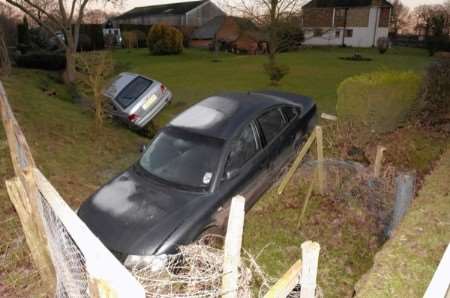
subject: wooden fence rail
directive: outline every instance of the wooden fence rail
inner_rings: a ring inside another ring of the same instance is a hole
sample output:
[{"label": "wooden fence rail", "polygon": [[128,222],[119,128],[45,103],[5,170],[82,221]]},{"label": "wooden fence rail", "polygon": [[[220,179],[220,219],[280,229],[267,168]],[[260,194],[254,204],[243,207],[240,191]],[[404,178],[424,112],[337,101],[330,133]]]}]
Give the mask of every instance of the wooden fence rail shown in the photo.
[{"label": "wooden fence rail", "polygon": [[32,259],[41,276],[48,293],[52,294],[55,293],[56,278],[54,268],[51,261],[48,243],[45,232],[42,219],[40,215],[38,203],[36,199],[37,195],[37,190],[32,169],[36,166],[27,142],[23,133],[15,118],[9,103],[2,83],[0,81],[0,106],[3,125],[5,130],[13,166],[16,178],[6,183],[8,192],[20,219],[27,243],[30,248]]},{"label": "wooden fence rail", "polygon": [[279,186],[277,191],[278,195],[282,194],[298,168],[313,144],[316,140],[317,155],[318,165],[317,171],[318,185],[319,192],[322,196],[325,192],[325,188],[326,174],[324,168],[323,138],[323,134],[321,126],[316,126],[316,127],[307,140],[298,154],[290,168],[286,174],[282,179]]},{"label": "wooden fence rail", "polygon": [[[91,297],[145,297],[144,289],[87,227],[71,209],[53,187],[36,167],[32,154],[24,135],[14,115],[1,82],[0,83],[0,105],[2,121],[5,130],[13,166],[16,177],[6,181],[7,191],[19,217],[33,261],[41,276],[49,296],[61,295],[71,297],[85,294]],[[79,272],[70,272],[75,257],[79,258]],[[56,221],[59,225],[61,234],[49,233]],[[66,252],[62,249],[73,240],[74,252]],[[74,277],[81,278],[70,285],[60,283]],[[86,276],[87,285],[82,284],[81,276]]]}]

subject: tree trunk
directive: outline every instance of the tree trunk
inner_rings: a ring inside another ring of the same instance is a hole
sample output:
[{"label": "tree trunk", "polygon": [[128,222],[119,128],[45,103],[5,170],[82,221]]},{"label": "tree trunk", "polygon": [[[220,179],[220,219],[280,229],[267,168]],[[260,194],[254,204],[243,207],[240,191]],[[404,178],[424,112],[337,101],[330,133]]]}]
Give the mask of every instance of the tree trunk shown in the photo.
[{"label": "tree trunk", "polygon": [[65,82],[68,84],[71,84],[75,82],[76,78],[76,61],[75,63],[76,48],[70,45],[67,45],[65,52],[66,60],[66,67],[64,75]]}]

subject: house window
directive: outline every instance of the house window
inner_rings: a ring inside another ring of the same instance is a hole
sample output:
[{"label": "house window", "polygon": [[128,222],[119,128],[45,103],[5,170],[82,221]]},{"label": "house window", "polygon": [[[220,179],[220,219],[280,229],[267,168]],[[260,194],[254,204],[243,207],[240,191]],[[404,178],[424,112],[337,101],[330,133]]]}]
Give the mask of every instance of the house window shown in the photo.
[{"label": "house window", "polygon": [[335,33],[335,38],[340,38],[340,30],[336,30]]},{"label": "house window", "polygon": [[335,12],[335,17],[337,17],[341,18],[345,16],[345,9],[336,9]]},{"label": "house window", "polygon": [[349,38],[353,37],[353,30],[351,29],[346,29],[345,32],[345,37]]}]

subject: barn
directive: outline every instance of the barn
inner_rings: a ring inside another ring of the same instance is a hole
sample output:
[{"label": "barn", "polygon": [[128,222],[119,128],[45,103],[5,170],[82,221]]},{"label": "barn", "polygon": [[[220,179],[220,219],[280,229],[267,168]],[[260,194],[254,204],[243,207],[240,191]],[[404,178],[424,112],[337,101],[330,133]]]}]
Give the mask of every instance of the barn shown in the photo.
[{"label": "barn", "polygon": [[161,23],[179,27],[198,27],[203,25],[215,17],[226,15],[219,7],[209,0],[203,0],[201,1],[184,2],[140,7],[134,8],[115,18],[111,21],[117,26],[123,24],[146,25],[151,25]]}]

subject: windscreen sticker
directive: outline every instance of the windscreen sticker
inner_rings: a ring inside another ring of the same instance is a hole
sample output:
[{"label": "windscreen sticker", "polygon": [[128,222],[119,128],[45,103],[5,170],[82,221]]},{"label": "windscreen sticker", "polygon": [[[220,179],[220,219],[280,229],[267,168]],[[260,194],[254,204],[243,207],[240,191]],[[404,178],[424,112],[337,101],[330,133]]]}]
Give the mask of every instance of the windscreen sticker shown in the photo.
[{"label": "windscreen sticker", "polygon": [[212,177],[212,173],[210,172],[206,172],[203,177],[203,184],[207,185],[208,184],[211,182]]}]

